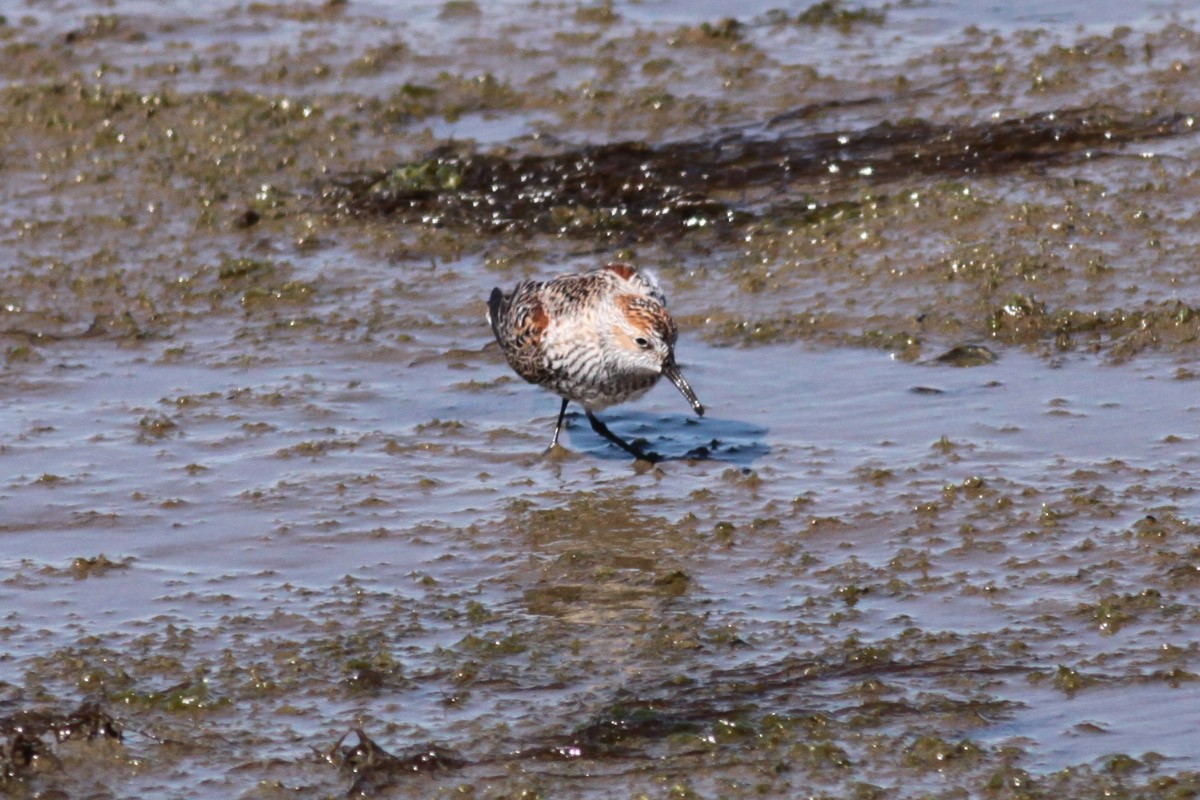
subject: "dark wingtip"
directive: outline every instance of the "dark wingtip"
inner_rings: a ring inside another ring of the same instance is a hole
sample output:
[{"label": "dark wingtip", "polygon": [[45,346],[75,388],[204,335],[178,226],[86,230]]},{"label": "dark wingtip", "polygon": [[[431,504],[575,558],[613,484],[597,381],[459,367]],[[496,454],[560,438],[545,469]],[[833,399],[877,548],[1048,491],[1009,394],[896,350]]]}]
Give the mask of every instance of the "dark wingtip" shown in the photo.
[{"label": "dark wingtip", "polygon": [[699,417],[703,417],[705,413],[705,407],[701,404],[697,403],[694,407],[695,411]]},{"label": "dark wingtip", "polygon": [[499,328],[501,319],[503,315],[504,294],[500,288],[494,288],[491,293],[487,302],[488,312],[487,319],[498,342],[500,338]]},{"label": "dark wingtip", "polygon": [[503,292],[499,287],[493,289],[487,302],[489,310],[493,317],[498,316],[498,311],[503,299]]}]

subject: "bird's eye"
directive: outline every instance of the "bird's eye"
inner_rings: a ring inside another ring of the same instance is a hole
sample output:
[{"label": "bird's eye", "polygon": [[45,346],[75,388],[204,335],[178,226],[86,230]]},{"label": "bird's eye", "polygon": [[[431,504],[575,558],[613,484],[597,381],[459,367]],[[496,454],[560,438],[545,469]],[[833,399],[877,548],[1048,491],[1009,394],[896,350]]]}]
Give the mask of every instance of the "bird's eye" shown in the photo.
[{"label": "bird's eye", "polygon": [[648,349],[651,347],[651,343],[647,339],[643,337],[637,337],[634,341],[640,348],[644,349]]}]

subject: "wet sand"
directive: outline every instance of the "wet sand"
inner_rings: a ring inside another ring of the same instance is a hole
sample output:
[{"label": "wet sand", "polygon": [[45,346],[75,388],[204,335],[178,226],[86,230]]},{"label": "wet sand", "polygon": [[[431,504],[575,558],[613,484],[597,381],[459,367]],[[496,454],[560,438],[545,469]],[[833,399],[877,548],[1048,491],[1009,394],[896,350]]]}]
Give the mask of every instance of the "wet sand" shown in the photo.
[{"label": "wet sand", "polygon": [[[1084,797],[1184,798],[1200,791],[1200,749],[1195,744],[1200,597],[1196,487],[1200,304],[1194,120],[1200,34],[1194,11],[1178,4],[1066,4],[1047,16],[1032,6],[746,6],[734,21],[713,4],[426,4],[399,11],[384,3],[228,4],[213,16],[182,4],[59,2],[2,12],[0,295],[0,790],[15,797]],[[636,464],[571,416],[560,453],[544,457],[559,402],[509,373],[482,318],[492,286],[627,259],[657,271],[682,330],[677,355],[709,414],[698,420],[670,385],[603,415],[618,434],[643,438],[667,461]]]}]

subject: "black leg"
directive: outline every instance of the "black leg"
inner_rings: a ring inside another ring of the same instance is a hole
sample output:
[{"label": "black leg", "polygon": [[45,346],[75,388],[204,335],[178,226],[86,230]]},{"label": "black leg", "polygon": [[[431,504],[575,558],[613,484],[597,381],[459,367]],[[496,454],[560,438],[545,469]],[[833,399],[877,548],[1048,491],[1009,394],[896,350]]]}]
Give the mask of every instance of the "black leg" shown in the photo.
[{"label": "black leg", "polygon": [[557,445],[561,429],[563,424],[565,414],[569,402],[565,397],[562,402],[551,445],[548,449],[553,450]]},{"label": "black leg", "polygon": [[655,454],[646,452],[630,444],[615,434],[600,420],[592,412],[586,411],[587,417],[594,431],[606,439],[615,444],[636,458],[645,460],[655,464],[660,458]]}]

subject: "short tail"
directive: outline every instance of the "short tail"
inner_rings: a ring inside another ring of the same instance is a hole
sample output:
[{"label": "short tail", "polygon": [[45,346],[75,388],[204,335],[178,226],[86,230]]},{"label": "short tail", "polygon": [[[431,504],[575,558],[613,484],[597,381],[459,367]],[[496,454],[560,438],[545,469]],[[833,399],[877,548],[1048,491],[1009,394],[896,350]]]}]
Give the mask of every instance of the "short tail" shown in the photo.
[{"label": "short tail", "polygon": [[511,295],[506,297],[500,288],[494,288],[487,302],[488,310],[487,317],[497,342],[501,343],[500,324],[507,317],[511,301]]}]

